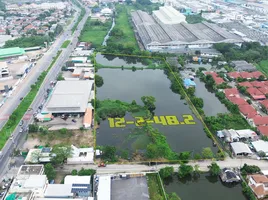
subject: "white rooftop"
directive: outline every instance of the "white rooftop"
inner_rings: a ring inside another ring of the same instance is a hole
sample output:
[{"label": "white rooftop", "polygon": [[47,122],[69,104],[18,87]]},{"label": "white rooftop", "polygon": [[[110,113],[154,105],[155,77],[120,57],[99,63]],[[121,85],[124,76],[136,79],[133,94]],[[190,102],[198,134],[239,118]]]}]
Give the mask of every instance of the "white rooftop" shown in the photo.
[{"label": "white rooftop", "polygon": [[183,22],[185,22],[186,17],[181,13],[172,7],[170,6],[163,6],[165,7],[160,7],[159,10],[153,11],[154,16],[164,24],[177,24]]},{"label": "white rooftop", "polygon": [[240,142],[234,142],[229,144],[231,145],[231,146],[235,154],[239,154],[243,153],[252,154],[252,152],[248,146],[247,144]]},{"label": "white rooftop", "polygon": [[266,153],[268,153],[268,142],[261,140],[257,140],[259,141],[252,142],[253,147],[254,147],[257,152],[262,151]]},{"label": "white rooftop", "polygon": [[64,179],[64,184],[90,184],[91,176],[77,176],[67,175]]},{"label": "white rooftop", "polygon": [[97,195],[97,199],[100,200],[111,200],[111,176],[100,176],[99,178],[99,182]]},{"label": "white rooftop", "polygon": [[46,183],[47,179],[46,175],[30,175],[30,177],[26,180],[24,184],[24,188],[43,188]]},{"label": "white rooftop", "polygon": [[58,81],[55,87],[51,97],[42,113],[70,113],[85,112],[90,95],[92,86],[94,82],[93,80],[73,81],[66,80],[64,81]]},{"label": "white rooftop", "polygon": [[73,193],[71,193],[72,187],[72,185],[70,184],[49,184],[47,187],[46,191],[45,192],[44,197],[49,198],[49,197],[54,198],[60,197],[58,198],[72,197],[73,195]]}]

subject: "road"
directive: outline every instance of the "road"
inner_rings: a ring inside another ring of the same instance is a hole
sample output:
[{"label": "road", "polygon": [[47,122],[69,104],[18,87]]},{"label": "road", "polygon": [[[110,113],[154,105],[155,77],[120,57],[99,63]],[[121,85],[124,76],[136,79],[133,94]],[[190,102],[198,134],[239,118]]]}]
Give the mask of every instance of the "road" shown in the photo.
[{"label": "road", "polygon": [[[76,8],[79,12],[76,12],[73,22],[69,25],[65,31],[54,43],[45,55],[40,59],[35,67],[28,75],[25,79],[23,85],[27,85],[27,86],[19,90],[17,95],[9,99],[9,101],[1,108],[4,110],[0,110],[1,114],[11,114],[15,108],[19,105],[19,97],[25,96],[30,90],[30,85],[34,83],[42,72],[47,69],[54,57],[61,48],[62,43],[66,40],[70,40],[71,42],[68,48],[62,49],[62,52],[57,60],[51,69],[48,73],[39,90],[39,91],[30,107],[33,109],[26,112],[23,118],[24,122],[23,126],[26,127],[33,121],[33,114],[43,102],[46,90],[49,86],[50,82],[55,80],[62,67],[64,63],[69,57],[78,42],[78,38],[83,27],[90,13],[90,12],[87,8],[84,18],[80,22],[76,30],[73,35],[71,30],[79,16],[80,12],[78,8]],[[27,132],[19,133],[21,127],[18,125],[10,138],[6,143],[1,153],[0,158],[0,178],[1,174],[5,173],[7,167],[10,159],[10,156],[16,147],[18,149],[21,142],[26,136]],[[3,122],[1,122],[0,126],[3,126]],[[33,70],[36,70],[35,73]]]},{"label": "road", "polygon": [[[83,166],[83,168],[87,168],[96,169],[98,174],[106,174],[127,173],[133,173],[153,171],[158,171],[158,170],[167,166],[173,166],[176,172],[177,170],[178,172],[179,164],[161,164],[152,166],[137,164],[114,164],[108,165],[105,167],[97,167],[97,165],[64,165],[64,167],[59,169],[61,171],[71,172],[74,169],[80,170]],[[220,167],[221,168],[231,167],[232,168],[240,168],[245,164],[251,165],[255,165],[259,166],[261,170],[268,170],[268,165],[267,161],[262,160],[244,159],[235,159],[227,158],[226,160],[222,161],[216,161],[216,162]],[[208,170],[207,166],[211,164],[211,160],[205,160],[207,161],[202,161],[190,162],[186,165],[196,166],[194,165],[199,165],[199,169],[202,171],[208,171]]]}]

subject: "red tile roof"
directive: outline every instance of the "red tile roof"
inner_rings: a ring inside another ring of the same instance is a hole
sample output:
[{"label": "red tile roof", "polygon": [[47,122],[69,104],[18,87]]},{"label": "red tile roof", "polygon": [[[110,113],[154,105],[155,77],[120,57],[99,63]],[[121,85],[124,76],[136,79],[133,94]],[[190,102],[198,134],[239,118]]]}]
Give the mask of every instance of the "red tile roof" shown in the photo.
[{"label": "red tile roof", "polygon": [[226,97],[230,96],[234,96],[239,97],[239,90],[238,92],[237,88],[228,88],[230,89],[225,89],[224,92]]},{"label": "red tile roof", "polygon": [[253,81],[249,83],[252,85],[252,86],[258,88],[263,87],[266,85],[262,82],[257,81]]},{"label": "red tile roof", "polygon": [[250,105],[240,105],[239,108],[240,112],[245,116],[250,119],[257,115],[257,111]]},{"label": "red tile roof", "polygon": [[266,80],[267,81],[262,81],[267,87],[268,85],[268,81]]},{"label": "red tile roof", "polygon": [[204,73],[207,75],[211,74],[210,75],[214,78],[219,76],[218,75],[216,72],[208,71]]},{"label": "red tile roof", "polygon": [[268,125],[268,116],[255,116],[253,119],[254,124],[257,126],[264,125]]},{"label": "red tile roof", "polygon": [[263,136],[268,136],[268,126],[258,126],[257,129]]},{"label": "red tile roof", "polygon": [[239,72],[231,72],[227,73],[229,77],[237,79],[238,77],[242,77],[241,76]]},{"label": "red tile roof", "polygon": [[227,97],[229,100],[230,101],[234,104],[239,105],[237,106],[244,105],[248,105],[247,100],[246,102],[243,98],[237,97],[232,97],[231,96]]},{"label": "red tile roof", "polygon": [[217,85],[218,85],[225,82],[221,77],[213,77],[214,80]]},{"label": "red tile roof", "polygon": [[267,110],[268,108],[268,100],[267,99],[260,102]]},{"label": "red tile roof", "polygon": [[251,79],[253,77],[251,73],[247,72],[240,72],[240,76],[243,78],[247,79]]},{"label": "red tile roof", "polygon": [[253,87],[250,82],[240,82],[242,83],[237,83],[241,86],[248,87],[248,88]]},{"label": "red tile roof", "polygon": [[262,92],[264,94],[268,94],[268,86],[265,86],[257,89]]},{"label": "red tile roof", "polygon": [[263,73],[259,71],[256,71],[251,73],[253,77],[257,79],[262,75],[266,78]]},{"label": "red tile roof", "polygon": [[247,88],[247,91],[254,100],[259,100],[267,98],[265,96],[261,91],[256,88],[252,88],[254,87],[250,88]]}]

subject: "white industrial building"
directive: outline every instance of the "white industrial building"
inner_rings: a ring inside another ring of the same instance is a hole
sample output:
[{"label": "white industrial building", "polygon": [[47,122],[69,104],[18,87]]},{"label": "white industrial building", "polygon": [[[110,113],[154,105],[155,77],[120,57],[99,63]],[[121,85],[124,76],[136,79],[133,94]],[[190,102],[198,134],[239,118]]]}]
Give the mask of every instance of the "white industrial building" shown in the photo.
[{"label": "white industrial building", "polygon": [[94,163],[94,151],[93,147],[89,148],[78,148],[73,145],[71,146],[72,150],[72,154],[70,158],[67,158],[67,164],[87,164]]},{"label": "white industrial building", "polygon": [[167,24],[177,24],[182,22],[186,22],[186,17],[181,13],[172,7],[170,6],[163,6],[165,7],[160,7],[159,10],[153,11],[153,13],[152,15],[154,18],[158,23]]},{"label": "white industrial building", "polygon": [[237,156],[248,156],[252,155],[252,152],[247,144],[240,142],[232,142],[234,143],[230,143],[231,147],[232,150],[234,155]]},{"label": "white industrial building", "polygon": [[100,176],[99,178],[98,189],[97,196],[97,200],[111,200],[111,176]]},{"label": "white industrial building", "polygon": [[74,114],[84,114],[87,108],[92,106],[89,104],[91,93],[95,91],[93,91],[94,80],[83,80],[79,81],[76,80],[72,81],[58,81],[52,92],[51,96],[46,104],[42,113],[43,114],[51,113],[52,114],[67,114],[65,113]]},{"label": "white industrial building", "polygon": [[[178,49],[193,48],[197,49],[208,48],[212,47],[216,43],[233,43],[237,45],[241,45],[243,41],[240,37],[221,28],[215,24],[205,22],[194,24],[189,24],[183,21],[182,17],[178,17],[177,21],[171,17],[170,19],[170,23],[167,23],[168,17],[161,17],[159,16],[154,18],[152,16],[145,12],[139,10],[131,13],[134,25],[137,30],[139,38],[143,45],[146,50],[157,51],[165,49],[169,49],[171,50]],[[160,13],[164,13],[169,10],[165,9]],[[160,23],[156,21],[161,21],[166,23]],[[165,15],[169,16],[170,12]],[[164,14],[160,15],[164,16]]]}]

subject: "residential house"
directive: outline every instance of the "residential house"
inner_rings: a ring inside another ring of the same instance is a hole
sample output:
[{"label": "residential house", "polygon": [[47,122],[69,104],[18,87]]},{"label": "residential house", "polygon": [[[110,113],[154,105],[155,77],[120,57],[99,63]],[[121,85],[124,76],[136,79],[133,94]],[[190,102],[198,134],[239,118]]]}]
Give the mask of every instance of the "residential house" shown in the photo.
[{"label": "residential house", "polygon": [[226,74],[232,79],[236,79],[240,77],[241,79],[241,76],[239,72],[230,72]]},{"label": "residential house", "polygon": [[257,129],[258,133],[259,133],[264,136],[268,137],[268,126],[258,126]]},{"label": "residential house", "polygon": [[239,110],[243,117],[247,119],[251,119],[255,117],[257,115],[257,111],[250,105],[240,105],[239,108]]},{"label": "residential house", "polygon": [[257,88],[253,88],[253,87],[251,88],[247,88],[247,91],[251,97],[255,100],[262,100],[266,99],[265,95],[259,90]]},{"label": "residential house", "polygon": [[239,92],[237,89],[238,88],[227,88],[229,89],[224,89],[225,96],[228,98],[229,97],[240,97]]},{"label": "residential house", "polygon": [[265,86],[258,88],[260,92],[261,91],[264,95],[267,95],[268,93],[268,86]]},{"label": "residential house", "polygon": [[268,116],[263,116],[257,115],[253,117],[251,121],[251,123],[253,127],[262,126],[268,126]]},{"label": "residential house", "polygon": [[239,97],[235,97],[229,96],[226,98],[234,104],[239,106],[242,105],[249,105],[247,101],[244,99]]},{"label": "residential house", "polygon": [[263,140],[257,140],[259,141],[255,141],[251,143],[256,152],[264,152],[266,155],[267,157],[268,153],[268,142]]},{"label": "residential house", "polygon": [[260,76],[263,76],[266,80],[266,76],[261,72],[259,71],[255,71],[251,73],[253,77],[254,78],[259,79]]},{"label": "residential house", "polygon": [[253,78],[252,74],[248,72],[240,72],[240,74],[241,78],[250,80],[251,79]]},{"label": "residential house", "polygon": [[264,198],[267,194],[268,196],[268,180],[267,176],[258,174],[254,174],[256,175],[248,175],[247,177],[249,181],[248,184],[249,186],[257,197],[258,198]]},{"label": "residential house", "polygon": [[78,148],[73,145],[71,146],[72,150],[72,156],[73,157],[67,158],[67,164],[83,164],[94,163],[94,149],[92,148]]},{"label": "residential house", "polygon": [[264,82],[257,81],[253,81],[249,83],[254,87],[257,88],[265,87],[265,86]]},{"label": "residential house", "polygon": [[249,88],[253,87],[250,82],[242,82],[237,84],[240,86],[241,86]]},{"label": "residential house", "polygon": [[0,35],[5,35],[6,34],[6,30],[2,29],[0,29]]},{"label": "residential house", "polygon": [[248,145],[242,142],[232,142],[234,143],[230,143],[231,148],[234,156],[250,156],[252,155],[252,151],[250,149]]}]

